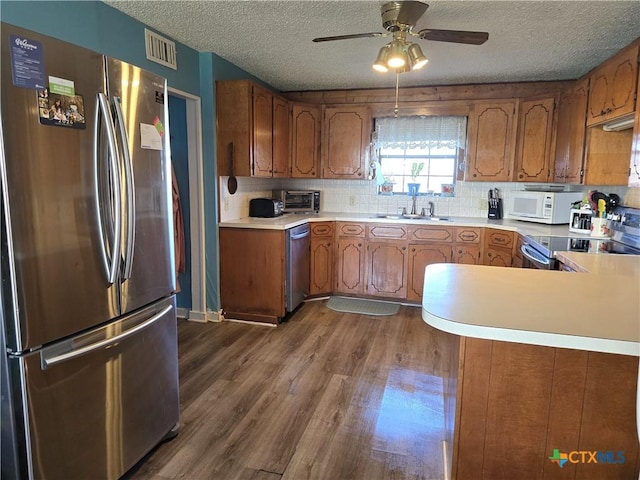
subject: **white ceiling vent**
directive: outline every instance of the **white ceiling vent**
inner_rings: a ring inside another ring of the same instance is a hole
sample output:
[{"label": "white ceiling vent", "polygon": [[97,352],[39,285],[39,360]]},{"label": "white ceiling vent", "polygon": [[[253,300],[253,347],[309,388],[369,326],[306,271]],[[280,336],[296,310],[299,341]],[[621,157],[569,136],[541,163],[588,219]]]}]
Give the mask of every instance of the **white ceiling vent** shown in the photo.
[{"label": "white ceiling vent", "polygon": [[145,35],[146,57],[147,59],[173,69],[177,71],[177,63],[175,43],[145,28]]}]

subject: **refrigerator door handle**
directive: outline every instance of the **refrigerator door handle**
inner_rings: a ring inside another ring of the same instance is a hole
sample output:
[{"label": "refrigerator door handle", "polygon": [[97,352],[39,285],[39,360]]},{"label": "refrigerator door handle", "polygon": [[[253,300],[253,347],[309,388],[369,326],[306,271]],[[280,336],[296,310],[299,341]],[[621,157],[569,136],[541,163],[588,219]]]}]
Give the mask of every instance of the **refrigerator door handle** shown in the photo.
[{"label": "refrigerator door handle", "polygon": [[116,115],[117,122],[120,134],[121,145],[124,161],[124,168],[125,176],[127,205],[126,209],[127,213],[127,224],[124,271],[124,279],[131,278],[135,240],[136,209],[135,202],[135,188],[133,167],[129,150],[129,142],[122,109],[120,97],[113,96],[112,99]]},{"label": "refrigerator door handle", "polygon": [[[97,99],[98,107],[96,107],[94,152],[95,170],[95,188],[98,224],[101,232],[100,241],[103,259],[108,283],[111,284],[115,283],[120,262],[122,226],[121,199],[121,188],[119,162],[119,154],[116,147],[115,128],[112,121],[107,97],[102,93],[97,93]],[[110,182],[103,181],[107,186],[113,205],[102,206],[101,198],[100,169],[101,151],[100,146],[101,120],[103,120],[107,137],[109,153],[108,157]],[[107,248],[105,240],[106,234],[102,219],[102,208],[104,208],[113,225],[113,236],[110,248]],[[109,249],[111,254],[109,259]]]},{"label": "refrigerator door handle", "polygon": [[[130,329],[111,338],[109,338],[75,349],[71,346],[69,351],[56,355],[55,352],[47,352],[45,348],[41,353],[41,367],[43,370],[60,363],[89,353],[98,349],[104,348],[117,343],[134,334],[148,327],[158,321],[173,309],[173,305],[168,305],[159,312],[143,322]],[[47,353],[51,353],[51,356],[47,356]]]}]

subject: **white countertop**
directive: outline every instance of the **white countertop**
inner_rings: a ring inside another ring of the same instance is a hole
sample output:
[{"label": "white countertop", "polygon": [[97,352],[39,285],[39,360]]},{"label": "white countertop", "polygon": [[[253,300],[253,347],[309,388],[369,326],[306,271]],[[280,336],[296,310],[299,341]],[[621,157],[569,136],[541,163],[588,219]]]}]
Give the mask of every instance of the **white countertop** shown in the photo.
[{"label": "white countertop", "polygon": [[441,221],[421,219],[400,219],[376,218],[374,214],[343,213],[329,212],[323,212],[315,214],[286,214],[279,217],[269,218],[257,218],[251,217],[227,221],[218,223],[220,228],[228,228],[272,229],[285,230],[309,222],[323,222],[330,221],[382,223],[416,224],[449,226],[483,227],[498,228],[530,235],[542,235],[561,236],[569,234],[568,225],[549,225],[510,219],[495,220],[479,217],[448,217],[449,221]]},{"label": "white countertop", "polygon": [[[571,273],[543,270],[448,264],[427,265],[425,272],[422,315],[425,322],[437,328],[457,335],[547,346],[640,356],[640,256],[625,256],[628,263],[627,274],[607,272],[602,263],[602,273]],[[617,256],[591,255],[604,260]]]}]

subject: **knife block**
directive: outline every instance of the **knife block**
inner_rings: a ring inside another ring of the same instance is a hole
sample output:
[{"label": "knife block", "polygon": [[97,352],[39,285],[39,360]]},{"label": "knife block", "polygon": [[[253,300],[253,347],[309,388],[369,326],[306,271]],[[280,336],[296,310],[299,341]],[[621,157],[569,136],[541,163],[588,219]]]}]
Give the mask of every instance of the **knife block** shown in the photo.
[{"label": "knife block", "polygon": [[503,218],[503,206],[501,198],[493,199],[489,199],[488,219],[497,220]]}]

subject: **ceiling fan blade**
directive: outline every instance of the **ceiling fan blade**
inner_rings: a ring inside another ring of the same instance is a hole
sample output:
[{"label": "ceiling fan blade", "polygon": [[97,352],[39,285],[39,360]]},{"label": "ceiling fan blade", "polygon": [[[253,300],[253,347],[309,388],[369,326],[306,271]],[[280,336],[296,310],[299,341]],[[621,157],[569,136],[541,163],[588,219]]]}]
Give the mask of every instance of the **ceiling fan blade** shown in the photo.
[{"label": "ceiling fan blade", "polygon": [[423,29],[416,34],[421,38],[426,40],[446,42],[480,45],[484,43],[488,40],[489,36],[488,32],[461,31],[451,30],[429,29]]},{"label": "ceiling fan blade", "polygon": [[428,8],[428,4],[423,3],[418,1],[402,1],[398,14],[397,18],[397,22],[406,25],[414,26],[417,22],[422,16]]},{"label": "ceiling fan blade", "polygon": [[344,35],[325,37],[314,38],[312,42],[321,42],[339,40],[352,39],[356,38],[379,37],[383,37],[388,35],[387,33],[373,32],[372,33],[368,33],[354,34]]}]

